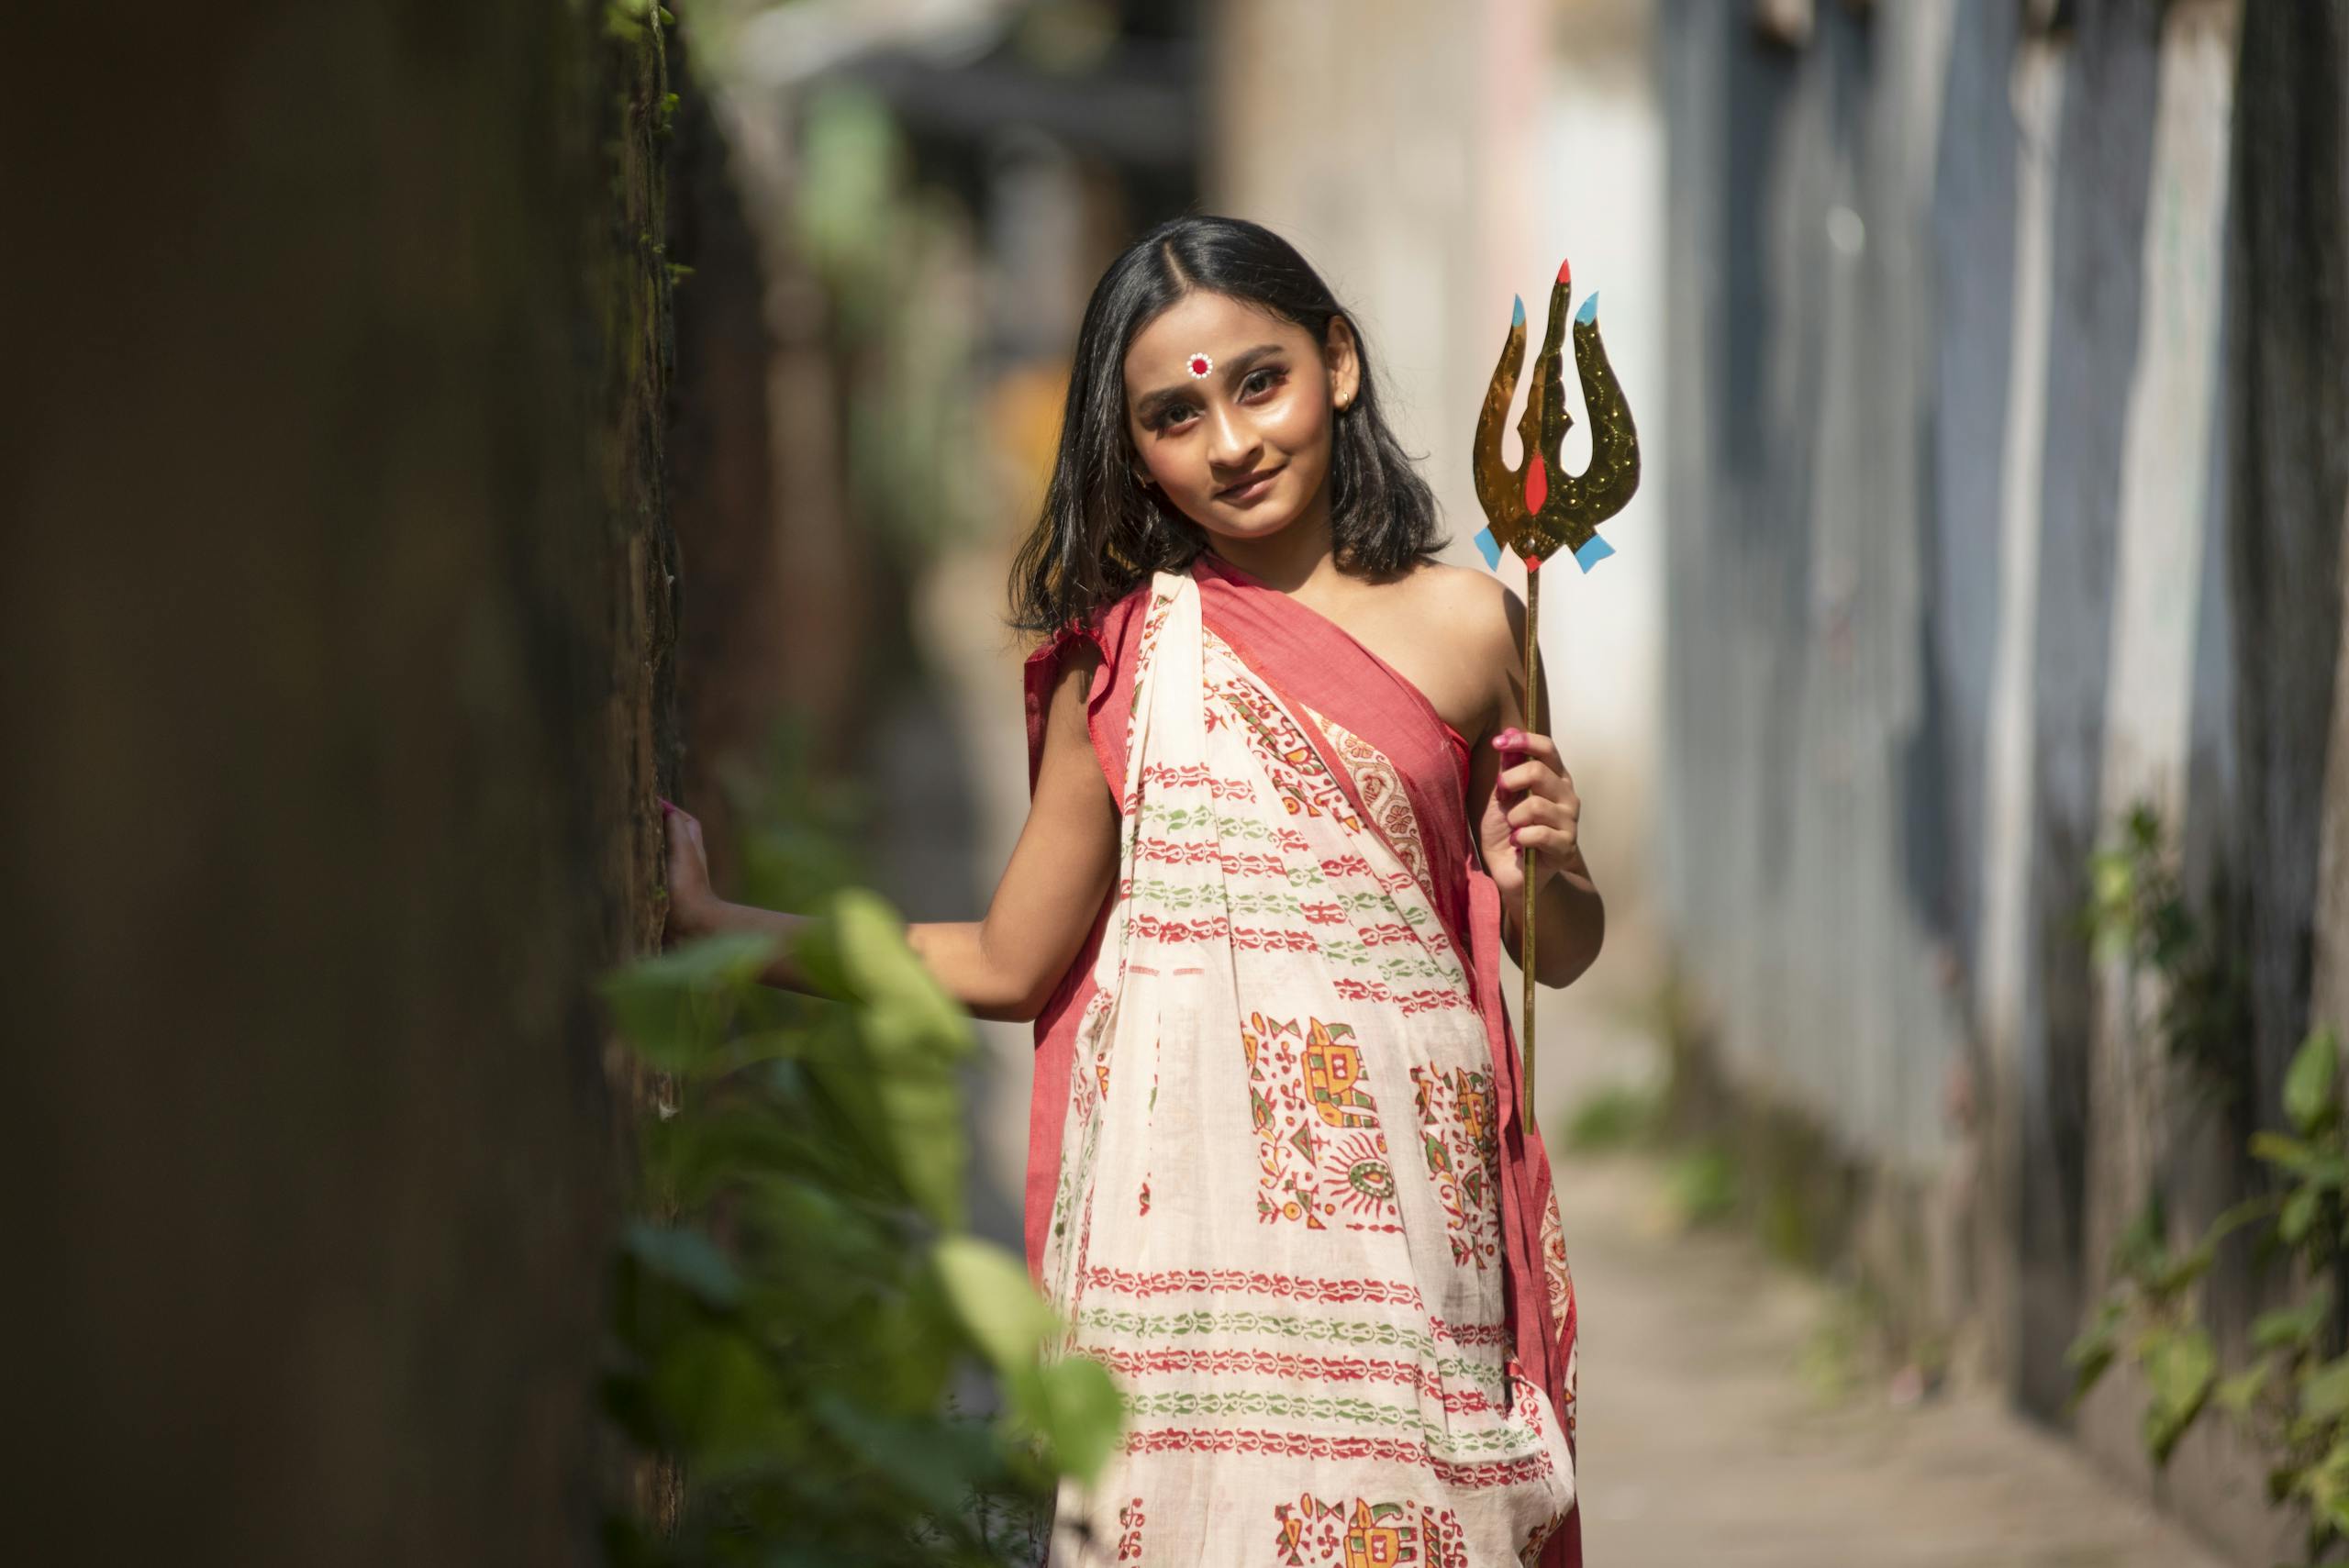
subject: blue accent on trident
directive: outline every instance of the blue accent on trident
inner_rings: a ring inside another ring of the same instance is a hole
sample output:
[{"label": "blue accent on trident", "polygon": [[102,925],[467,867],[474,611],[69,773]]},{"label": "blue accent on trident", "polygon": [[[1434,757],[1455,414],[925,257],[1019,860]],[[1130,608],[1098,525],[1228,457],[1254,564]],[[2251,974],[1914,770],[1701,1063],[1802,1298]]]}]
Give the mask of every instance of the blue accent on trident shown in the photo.
[{"label": "blue accent on trident", "polygon": [[1521,327],[1525,322],[1525,314],[1521,295],[1514,296],[1512,327]]},{"label": "blue accent on trident", "polygon": [[1586,325],[1595,322],[1598,295],[1595,291],[1584,303],[1576,314],[1576,322]]},{"label": "blue accent on trident", "polygon": [[1579,568],[1586,573],[1599,562],[1616,553],[1602,537],[1596,534],[1573,552]]},{"label": "blue accent on trident", "polygon": [[1488,528],[1479,530],[1474,539],[1474,542],[1486,563],[1488,570],[1497,571],[1502,549]]}]

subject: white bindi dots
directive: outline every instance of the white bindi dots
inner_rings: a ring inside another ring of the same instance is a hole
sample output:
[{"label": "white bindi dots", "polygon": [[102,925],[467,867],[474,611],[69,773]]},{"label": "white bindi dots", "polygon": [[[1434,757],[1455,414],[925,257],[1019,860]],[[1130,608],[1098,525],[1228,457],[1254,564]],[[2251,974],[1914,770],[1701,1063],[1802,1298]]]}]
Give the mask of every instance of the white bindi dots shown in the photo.
[{"label": "white bindi dots", "polygon": [[1213,364],[1211,358],[1204,353],[1195,353],[1186,360],[1186,366],[1193,378],[1205,378],[1212,372]]}]

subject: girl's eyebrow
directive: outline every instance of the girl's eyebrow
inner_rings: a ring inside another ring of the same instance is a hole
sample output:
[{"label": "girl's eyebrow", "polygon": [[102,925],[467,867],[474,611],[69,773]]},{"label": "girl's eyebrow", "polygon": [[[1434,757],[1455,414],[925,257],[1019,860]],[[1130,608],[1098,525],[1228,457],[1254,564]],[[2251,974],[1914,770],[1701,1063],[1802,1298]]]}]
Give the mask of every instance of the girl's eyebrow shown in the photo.
[{"label": "girl's eyebrow", "polygon": [[[1135,407],[1136,417],[1146,422],[1166,408],[1188,400],[1190,390],[1186,381],[1153,390],[1138,399]],[[1283,351],[1280,345],[1266,343],[1257,345],[1231,357],[1219,367],[1220,374],[1229,382],[1242,378],[1263,360]]]}]

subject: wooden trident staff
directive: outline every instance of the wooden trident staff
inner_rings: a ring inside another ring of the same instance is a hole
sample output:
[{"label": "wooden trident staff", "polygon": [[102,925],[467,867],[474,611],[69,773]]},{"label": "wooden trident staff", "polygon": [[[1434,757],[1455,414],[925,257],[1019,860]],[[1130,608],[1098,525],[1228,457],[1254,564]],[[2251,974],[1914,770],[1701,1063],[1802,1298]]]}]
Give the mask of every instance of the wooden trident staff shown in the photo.
[{"label": "wooden trident staff", "polygon": [[[1561,352],[1571,268],[1562,263],[1551,294],[1545,336],[1518,427],[1523,463],[1512,472],[1502,456],[1502,430],[1525,357],[1526,322],[1521,296],[1515,303],[1512,324],[1479,415],[1473,448],[1474,484],[1489,526],[1475,539],[1489,567],[1497,567],[1501,546],[1516,551],[1527,568],[1524,649],[1526,728],[1541,734],[1538,636],[1542,564],[1564,547],[1585,573],[1614,551],[1596,529],[1620,511],[1637,488],[1641,464],[1635,426],[1599,337],[1595,293],[1583,304],[1573,325],[1576,365],[1592,430],[1590,460],[1583,475],[1565,474],[1560,461],[1562,440],[1573,422],[1564,397]],[[1535,1049],[1537,852],[1529,846],[1520,849],[1524,880],[1521,926],[1524,1119],[1532,1121]]]}]

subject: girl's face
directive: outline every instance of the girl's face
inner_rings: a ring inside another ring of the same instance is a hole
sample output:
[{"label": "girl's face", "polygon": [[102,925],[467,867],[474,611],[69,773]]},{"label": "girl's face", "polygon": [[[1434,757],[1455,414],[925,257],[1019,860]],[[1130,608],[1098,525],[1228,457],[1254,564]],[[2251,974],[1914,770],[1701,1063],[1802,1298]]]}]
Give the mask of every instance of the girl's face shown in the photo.
[{"label": "girl's face", "polygon": [[1141,467],[1136,477],[1152,480],[1176,509],[1216,536],[1259,539],[1280,532],[1320,499],[1330,465],[1333,408],[1356,395],[1358,366],[1353,335],[1342,317],[1331,320],[1328,343],[1318,343],[1305,328],[1227,295],[1195,290],[1146,325],[1134,338],[1122,365],[1129,431]]}]

